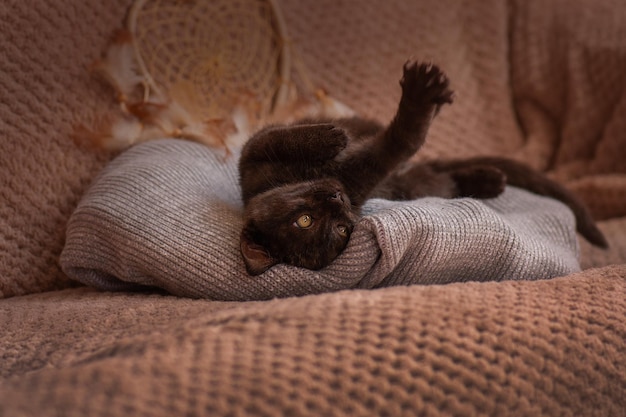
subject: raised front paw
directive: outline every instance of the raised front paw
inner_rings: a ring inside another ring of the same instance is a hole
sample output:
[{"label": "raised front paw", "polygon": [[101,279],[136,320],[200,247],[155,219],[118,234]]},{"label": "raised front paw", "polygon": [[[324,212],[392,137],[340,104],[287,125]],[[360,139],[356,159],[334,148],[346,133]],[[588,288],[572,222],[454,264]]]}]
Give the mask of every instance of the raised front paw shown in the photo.
[{"label": "raised front paw", "polygon": [[436,65],[429,63],[420,63],[408,61],[404,66],[403,77],[400,82],[402,89],[402,100],[409,104],[419,107],[434,107],[437,111],[444,104],[453,102],[453,92],[449,87],[449,80],[443,71]]}]

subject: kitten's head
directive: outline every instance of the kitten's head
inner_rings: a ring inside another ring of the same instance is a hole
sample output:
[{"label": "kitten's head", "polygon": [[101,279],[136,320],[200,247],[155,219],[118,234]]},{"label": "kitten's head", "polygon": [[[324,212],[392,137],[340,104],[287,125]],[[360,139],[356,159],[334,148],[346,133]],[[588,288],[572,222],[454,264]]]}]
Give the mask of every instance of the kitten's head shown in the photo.
[{"label": "kitten's head", "polygon": [[323,179],[290,184],[273,188],[250,199],[246,207],[243,230],[241,234],[241,250],[248,272],[252,275],[258,275],[278,263],[285,263],[310,269],[320,269],[334,260],[346,246],[355,223],[358,217],[353,211],[349,199],[338,181],[331,179]]}]

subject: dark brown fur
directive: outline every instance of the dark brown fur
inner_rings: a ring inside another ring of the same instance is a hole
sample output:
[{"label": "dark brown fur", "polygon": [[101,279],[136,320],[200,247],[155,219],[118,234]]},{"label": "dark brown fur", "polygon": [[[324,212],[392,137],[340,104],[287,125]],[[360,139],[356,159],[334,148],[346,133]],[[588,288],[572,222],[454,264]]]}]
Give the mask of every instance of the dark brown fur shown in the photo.
[{"label": "dark brown fur", "polygon": [[[396,115],[386,128],[374,121],[358,118],[331,120],[307,120],[288,126],[270,126],[256,133],[243,148],[239,166],[242,195],[245,207],[244,226],[241,235],[241,249],[249,274],[260,274],[277,263],[286,263],[311,269],[319,269],[329,264],[345,247],[363,204],[368,198],[379,197],[397,200],[408,200],[426,196],[491,198],[500,194],[507,183],[562,200],[574,210],[580,231],[594,244],[606,247],[606,242],[582,203],[564,188],[522,165],[502,158],[478,158],[466,160],[411,163],[406,162],[423,144],[431,122],[444,103],[451,103],[452,95],[447,77],[435,65],[407,63],[401,80],[402,94]],[[313,221],[306,227],[299,226],[299,218],[307,214]]]}]

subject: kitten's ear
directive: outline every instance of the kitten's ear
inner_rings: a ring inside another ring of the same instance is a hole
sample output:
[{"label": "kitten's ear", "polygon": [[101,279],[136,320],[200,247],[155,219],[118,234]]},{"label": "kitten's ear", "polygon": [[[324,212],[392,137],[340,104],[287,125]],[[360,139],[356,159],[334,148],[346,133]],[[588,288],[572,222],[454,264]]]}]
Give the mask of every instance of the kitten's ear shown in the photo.
[{"label": "kitten's ear", "polygon": [[249,274],[254,276],[262,273],[274,265],[278,263],[269,253],[265,247],[253,241],[249,235],[244,230],[241,234],[240,241],[240,249],[245,262],[246,268]]}]

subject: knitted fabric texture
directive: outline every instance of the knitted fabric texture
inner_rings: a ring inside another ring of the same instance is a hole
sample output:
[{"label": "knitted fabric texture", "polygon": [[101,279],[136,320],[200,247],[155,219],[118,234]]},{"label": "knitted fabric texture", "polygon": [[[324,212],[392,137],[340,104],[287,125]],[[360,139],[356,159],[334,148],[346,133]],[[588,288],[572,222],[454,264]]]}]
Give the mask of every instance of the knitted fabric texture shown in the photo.
[{"label": "knitted fabric texture", "polygon": [[523,416],[622,416],[626,405],[626,320],[626,267],[616,266],[551,280],[452,284],[443,286],[392,287],[373,291],[356,290],[263,302],[232,303],[154,295],[99,292],[83,288],[4,300],[0,305],[0,326],[3,330],[0,346],[0,415],[7,416],[253,416]]},{"label": "knitted fabric texture", "polygon": [[[626,8],[622,0],[603,0],[591,9],[585,0],[557,0],[552,2],[487,0],[475,3],[452,0],[408,2],[401,0],[358,2],[317,1],[313,2],[280,2],[292,45],[314,83],[363,115],[386,121],[393,116],[401,92],[397,85],[403,64],[410,57],[434,61],[447,72],[457,96],[454,105],[447,107],[436,119],[420,155],[428,157],[460,157],[482,154],[510,155],[549,172],[584,198],[599,219],[612,248],[606,252],[581,243],[581,265],[585,268],[626,262],[626,188],[624,154],[626,147],[626,97],[624,70],[626,63]],[[0,50],[4,64],[0,72],[0,126],[2,141],[0,156],[0,248],[0,298],[68,287],[73,283],[61,270],[57,261],[63,248],[66,224],[80,197],[111,156],[76,146],[70,139],[75,126],[105,118],[113,109],[113,93],[85,70],[101,54],[113,32],[122,25],[130,0],[49,3],[41,0],[5,2],[0,8],[2,23]]]},{"label": "knitted fabric texture", "polygon": [[573,214],[561,203],[516,189],[509,189],[498,199],[481,201],[466,198],[451,200],[430,198],[407,202],[373,200],[364,207],[365,217],[357,224],[346,249],[331,265],[317,272],[280,264],[258,277],[247,276],[239,249],[239,236],[242,226],[242,207],[237,179],[237,160],[233,156],[227,160],[204,145],[170,139],[139,145],[122,154],[105,169],[79,204],[68,225],[67,240],[61,259],[63,270],[72,278],[103,289],[129,289],[138,284],[163,288],[176,295],[224,300],[254,300],[300,295],[352,288],[372,288],[389,285],[440,284],[457,281],[549,278],[578,271],[578,249]]},{"label": "knitted fabric texture", "polygon": [[612,248],[604,252],[581,241],[581,272],[558,279],[421,285],[345,291],[259,302],[226,302],[142,293],[110,293],[87,288],[52,290],[77,284],[61,271],[58,258],[64,246],[67,223],[79,200],[111,156],[76,146],[70,139],[74,126],[107,115],[113,95],[84,69],[101,53],[113,31],[120,27],[132,0],[70,1],[25,0],[0,3],[0,280],[0,416],[289,416],[587,416],[592,417],[623,416],[626,407],[626,189],[624,156],[626,123],[626,3],[622,0],[508,0],[280,1],[292,42],[314,82],[362,114],[386,121],[393,116],[398,101],[400,69],[408,57],[433,60],[448,73],[458,98],[436,118],[420,156],[462,157],[481,153],[513,156],[554,175],[584,198],[593,209]]}]

